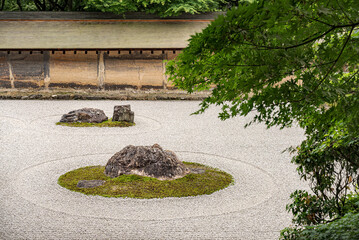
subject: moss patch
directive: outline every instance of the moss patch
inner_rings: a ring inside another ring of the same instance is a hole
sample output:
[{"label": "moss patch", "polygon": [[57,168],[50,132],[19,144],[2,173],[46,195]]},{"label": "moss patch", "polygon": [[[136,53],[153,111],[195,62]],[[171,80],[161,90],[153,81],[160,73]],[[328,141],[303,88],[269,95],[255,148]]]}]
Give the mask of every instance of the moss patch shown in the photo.
[{"label": "moss patch", "polygon": [[136,125],[133,123],[122,121],[112,121],[112,118],[109,119],[109,120],[101,122],[102,123],[93,123],[79,122],[67,123],[61,122],[57,122],[56,125],[66,126],[71,127],[128,127]]},{"label": "moss patch", "polygon": [[[106,197],[119,197],[142,198],[147,199],[154,198],[177,197],[197,196],[198,195],[210,194],[214,192],[227,187],[234,181],[231,175],[225,172],[201,164],[184,162],[186,166],[193,169],[194,168],[204,169],[205,173],[196,174],[192,173],[185,176],[185,177],[169,181],[170,180],[161,181],[154,178],[138,176],[139,175],[123,175],[116,178],[107,177],[104,173],[105,167],[103,166],[91,166],[77,169],[64,174],[58,179],[58,183],[63,187],[73,191],[80,192],[89,195],[98,195]],[[92,188],[78,188],[77,183],[81,180],[106,180],[105,184],[101,186]]]}]

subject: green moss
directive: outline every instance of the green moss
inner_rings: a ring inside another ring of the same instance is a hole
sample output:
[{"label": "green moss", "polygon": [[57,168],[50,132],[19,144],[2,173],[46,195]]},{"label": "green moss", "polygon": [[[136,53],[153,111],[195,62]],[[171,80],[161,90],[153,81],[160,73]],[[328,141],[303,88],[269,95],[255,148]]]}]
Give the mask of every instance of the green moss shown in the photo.
[{"label": "green moss", "polygon": [[66,126],[71,127],[128,127],[136,125],[133,123],[122,121],[112,121],[112,117],[108,120],[100,123],[93,123],[79,122],[67,123],[61,122],[57,122],[56,125]]},{"label": "green moss", "polygon": [[[200,164],[186,162],[185,165],[190,168],[200,168],[205,170],[205,172],[200,174],[189,174],[182,178],[170,180],[161,181],[155,178],[145,177],[134,175],[123,175],[116,178],[107,177],[104,173],[105,167],[103,166],[95,166],[80,168],[69,172],[61,176],[58,181],[61,186],[70,190],[83,193],[89,195],[98,195],[106,197],[119,197],[142,198],[148,199],[153,198],[178,197],[196,196],[199,195],[210,194],[214,192],[227,187],[234,181],[231,175],[225,172]],[[106,180],[105,184],[101,186],[93,188],[78,188],[77,183],[81,180]]]}]

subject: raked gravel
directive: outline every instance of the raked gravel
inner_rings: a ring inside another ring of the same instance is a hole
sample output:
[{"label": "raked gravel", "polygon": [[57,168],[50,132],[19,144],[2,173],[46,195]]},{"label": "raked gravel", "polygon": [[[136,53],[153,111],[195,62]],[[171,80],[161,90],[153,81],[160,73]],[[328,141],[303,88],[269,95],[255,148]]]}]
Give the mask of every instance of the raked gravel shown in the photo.
[{"label": "raked gravel", "polygon": [[[290,193],[298,188],[307,188],[305,183],[299,181],[294,165],[290,163],[291,155],[281,152],[288,147],[297,145],[304,139],[303,130],[297,127],[281,130],[277,128],[266,129],[265,125],[257,124],[245,129],[244,126],[251,118],[238,117],[224,121],[218,119],[219,108],[212,107],[202,115],[189,115],[198,109],[198,101],[44,101],[37,100],[29,101],[1,100],[0,108],[0,239],[245,239],[278,239],[280,230],[291,224],[291,216],[285,209]],[[62,188],[56,183],[59,175],[76,168],[91,165],[104,165],[112,155],[128,145],[152,145],[157,142],[165,149],[173,150],[183,161],[197,162],[219,168],[232,174],[235,180],[234,184],[223,190],[207,195],[194,197],[155,199],[106,198],[97,196],[88,196]],[[112,117],[113,107],[122,104],[131,104],[131,108],[135,113],[136,126],[127,128],[73,128],[55,125],[64,113],[85,107],[99,108],[105,111],[108,117]]]}]

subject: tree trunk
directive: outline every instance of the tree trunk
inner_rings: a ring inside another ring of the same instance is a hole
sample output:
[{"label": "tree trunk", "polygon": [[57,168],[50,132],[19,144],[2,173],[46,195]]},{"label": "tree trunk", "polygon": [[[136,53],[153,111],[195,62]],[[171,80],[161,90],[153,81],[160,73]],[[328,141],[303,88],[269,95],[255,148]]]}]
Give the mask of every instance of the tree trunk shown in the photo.
[{"label": "tree trunk", "polygon": [[22,8],[20,0],[17,0],[17,4],[19,8],[20,11],[22,11]]},{"label": "tree trunk", "polygon": [[42,3],[38,0],[34,0],[34,2],[36,6],[39,11],[45,11],[45,9],[43,9],[43,7]]},{"label": "tree trunk", "polygon": [[2,0],[2,2],[0,10],[1,12],[4,8],[5,2],[7,0]]},{"label": "tree trunk", "polygon": [[72,0],[68,0],[68,11],[72,11],[73,9],[72,10],[73,6],[73,1]]},{"label": "tree trunk", "polygon": [[44,12],[45,10],[46,12],[46,2],[47,1],[43,0],[42,7]]}]

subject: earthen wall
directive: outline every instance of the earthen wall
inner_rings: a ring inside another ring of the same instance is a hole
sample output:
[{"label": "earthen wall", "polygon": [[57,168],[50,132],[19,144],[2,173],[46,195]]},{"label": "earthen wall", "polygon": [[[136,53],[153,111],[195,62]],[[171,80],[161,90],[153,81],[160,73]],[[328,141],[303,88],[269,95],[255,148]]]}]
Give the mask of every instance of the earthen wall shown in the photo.
[{"label": "earthen wall", "polygon": [[0,51],[0,88],[70,88],[99,89],[112,90],[129,88],[140,89],[163,89],[172,88],[172,84],[168,82],[165,73],[165,60],[169,60],[173,59],[178,55],[179,51],[167,50],[139,50],[107,51],[88,51],[83,50],[79,51]]}]

